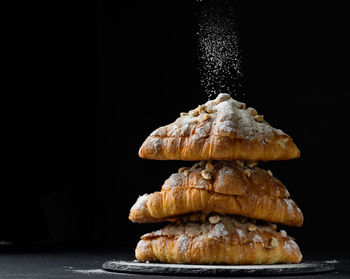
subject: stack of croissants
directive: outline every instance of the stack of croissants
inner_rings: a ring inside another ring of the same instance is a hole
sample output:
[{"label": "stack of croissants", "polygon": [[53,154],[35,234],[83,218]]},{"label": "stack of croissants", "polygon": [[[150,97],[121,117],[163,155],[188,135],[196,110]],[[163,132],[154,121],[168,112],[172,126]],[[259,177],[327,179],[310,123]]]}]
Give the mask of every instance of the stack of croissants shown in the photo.
[{"label": "stack of croissants", "polygon": [[144,159],[198,161],[191,167],[182,167],[165,181],[160,191],[140,196],[130,210],[129,220],[136,223],[159,222],[169,222],[162,229],[143,235],[136,248],[136,259],[141,262],[185,263],[190,264],[256,264],[297,263],[301,261],[302,255],[298,246],[292,237],[288,236],[285,230],[277,230],[277,224],[301,227],[303,223],[303,215],[282,182],[274,176],[272,172],[258,167],[258,161],[286,160],[300,157],[300,152],[289,135],[269,125],[255,109],[235,100],[228,94],[221,93],[216,98],[186,113],[181,113],[174,123],[159,128],[152,132],[139,149],[139,156]]}]

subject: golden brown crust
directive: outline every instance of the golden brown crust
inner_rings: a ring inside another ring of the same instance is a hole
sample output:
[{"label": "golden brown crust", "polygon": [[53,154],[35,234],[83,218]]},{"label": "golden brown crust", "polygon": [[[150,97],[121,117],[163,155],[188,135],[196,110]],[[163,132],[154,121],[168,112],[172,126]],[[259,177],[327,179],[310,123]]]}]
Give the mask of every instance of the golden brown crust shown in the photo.
[{"label": "golden brown crust", "polygon": [[[234,195],[242,195],[246,193],[253,193],[261,195],[265,195],[274,197],[289,198],[289,193],[281,181],[274,177],[271,172],[262,169],[256,166],[252,167],[247,167],[255,162],[249,162],[245,163],[240,161],[219,161],[205,162],[204,161],[195,164],[190,168],[180,168],[178,173],[172,174],[164,183],[161,190],[163,191],[172,187],[182,187],[203,189],[223,194]],[[204,171],[210,176],[204,178],[202,174]]]},{"label": "golden brown crust", "polygon": [[135,252],[137,260],[142,261],[176,263],[201,264],[262,264],[285,263],[297,263],[301,261],[302,256],[298,246],[285,232],[277,232],[268,226],[255,225],[249,222],[245,223],[240,222],[231,217],[225,216],[221,216],[221,220],[215,224],[211,224],[207,222],[203,224],[193,223],[188,223],[180,225],[169,225],[158,231],[144,235],[138,244]]},{"label": "golden brown crust", "polygon": [[201,211],[204,212],[217,212],[223,214],[233,214],[245,216],[271,222],[294,226],[301,226],[303,222],[303,216],[299,208],[291,199],[274,197],[264,195],[246,194],[238,196],[221,194],[194,188],[174,187],[165,191],[153,193],[149,195],[140,197],[130,211],[129,219],[134,222],[140,223],[155,222],[160,222],[182,214]]},{"label": "golden brown crust", "polygon": [[180,117],[173,123],[155,130],[144,142],[139,151],[139,156],[146,159],[167,160],[186,160],[190,161],[203,160],[260,160],[264,161],[275,160],[284,160],[296,158],[300,157],[300,152],[290,137],[282,131],[271,126],[265,121],[256,116],[252,108],[245,109],[245,104],[236,101],[227,94],[220,94],[217,98]]},{"label": "golden brown crust", "polygon": [[255,166],[251,168],[243,166],[243,162],[202,162],[195,164],[191,169],[180,169],[180,173],[173,174],[164,183],[162,191],[140,197],[130,211],[129,219],[135,222],[143,223],[148,222],[158,222],[173,218],[175,216],[199,211],[241,215],[262,220],[296,226],[301,226],[303,222],[303,215],[298,207],[289,197],[289,193],[283,184],[269,172]]}]

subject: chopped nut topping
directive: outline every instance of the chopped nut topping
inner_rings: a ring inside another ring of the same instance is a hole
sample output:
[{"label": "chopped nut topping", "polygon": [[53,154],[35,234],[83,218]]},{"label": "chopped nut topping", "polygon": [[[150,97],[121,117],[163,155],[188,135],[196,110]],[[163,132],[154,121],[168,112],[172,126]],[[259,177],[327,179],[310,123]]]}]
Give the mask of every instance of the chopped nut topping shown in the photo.
[{"label": "chopped nut topping", "polygon": [[248,109],[247,107],[247,110],[250,114],[252,116],[258,115],[258,113],[256,109],[254,108],[249,107]]},{"label": "chopped nut topping", "polygon": [[179,169],[178,172],[178,173],[182,173],[183,175],[187,177],[189,175],[189,171],[190,172],[188,167],[183,167]]},{"label": "chopped nut topping", "polygon": [[207,180],[210,180],[212,178],[209,170],[205,169],[206,170],[202,170],[201,173],[202,177]]},{"label": "chopped nut topping", "polygon": [[178,169],[178,173],[182,173],[186,170],[190,170],[189,169],[188,167],[182,167]]},{"label": "chopped nut topping", "polygon": [[182,136],[186,136],[186,133],[188,136],[189,131],[188,130],[188,126],[184,125],[186,126],[183,126],[180,130],[180,135]]},{"label": "chopped nut topping", "polygon": [[202,113],[206,111],[206,106],[204,105],[199,105],[197,109],[199,112],[200,113]]},{"label": "chopped nut topping", "polygon": [[273,249],[274,248],[278,246],[278,242],[276,238],[274,237],[273,236],[270,240],[270,245]]},{"label": "chopped nut topping", "polygon": [[256,226],[252,224],[251,223],[248,227],[248,231],[252,232],[256,230]]},{"label": "chopped nut topping", "polygon": [[270,174],[268,175],[272,177],[273,175],[272,171],[271,170],[267,170],[267,173]]},{"label": "chopped nut topping", "polygon": [[244,169],[243,173],[248,177],[252,176],[251,175],[251,171],[248,169]]},{"label": "chopped nut topping", "polygon": [[189,113],[183,112],[181,112],[180,114],[181,118],[183,116],[189,115]]},{"label": "chopped nut topping", "polygon": [[194,110],[190,110],[189,113],[191,116],[198,116],[199,115],[199,111],[196,109]]},{"label": "chopped nut topping", "polygon": [[239,160],[236,160],[236,162],[240,167],[244,167],[244,162]]},{"label": "chopped nut topping", "polygon": [[285,230],[280,230],[280,233],[282,237],[287,237],[287,234]]},{"label": "chopped nut topping", "polygon": [[208,108],[207,106],[206,111],[206,112],[210,114],[211,113],[215,113],[216,111],[216,110],[212,108]]},{"label": "chopped nut topping", "polygon": [[270,224],[271,229],[276,230],[277,229],[277,225],[275,224]]},{"label": "chopped nut topping", "polygon": [[220,93],[222,94],[219,94],[215,100],[215,104],[218,104],[222,102],[231,98],[229,94],[225,93]]},{"label": "chopped nut topping", "polygon": [[209,222],[212,224],[217,224],[220,220],[221,219],[220,216],[217,215],[209,217]]},{"label": "chopped nut topping", "polygon": [[250,168],[252,168],[258,165],[258,162],[254,161],[249,161],[251,162],[247,162],[246,165]]},{"label": "chopped nut topping", "polygon": [[246,108],[246,104],[245,103],[241,103],[238,108],[241,109],[245,109]]},{"label": "chopped nut topping", "polygon": [[258,122],[263,122],[264,120],[264,116],[262,115],[256,115],[255,117],[254,115],[254,120]]},{"label": "chopped nut topping", "polygon": [[155,130],[151,135],[152,137],[153,135],[163,137],[167,135],[167,128],[163,126],[164,127],[161,127]]},{"label": "chopped nut topping", "polygon": [[205,166],[206,169],[210,171],[211,171],[215,168],[214,167],[210,161],[208,161]]},{"label": "chopped nut topping", "polygon": [[211,118],[209,114],[204,114],[202,118],[203,121],[205,121]]},{"label": "chopped nut topping", "polygon": [[251,114],[250,115],[254,116],[258,115],[258,113],[254,108],[250,107],[246,109],[248,110],[247,111]]}]

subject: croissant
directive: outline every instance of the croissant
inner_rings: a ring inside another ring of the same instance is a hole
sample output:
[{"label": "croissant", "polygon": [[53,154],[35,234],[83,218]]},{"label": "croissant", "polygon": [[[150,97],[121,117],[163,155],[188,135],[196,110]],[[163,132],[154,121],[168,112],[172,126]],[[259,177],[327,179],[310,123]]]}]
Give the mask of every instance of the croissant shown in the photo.
[{"label": "croissant", "polygon": [[299,150],[291,138],[280,129],[276,129],[271,126],[264,120],[262,115],[258,115],[254,108],[249,108],[245,109],[245,104],[232,99],[229,94],[219,94],[215,100],[211,100],[188,113],[182,113],[180,117],[173,123],[159,128],[152,132],[142,145],[139,151],[139,156],[146,159],[167,160],[186,160],[190,161],[203,160],[242,160],[247,161],[252,160],[256,161],[283,160],[297,158],[301,155]]},{"label": "croissant", "polygon": [[176,263],[201,264],[263,264],[286,263],[297,263],[301,261],[302,255],[298,246],[292,238],[288,236],[284,230],[277,232],[274,226],[270,224],[258,225],[251,222],[244,222],[232,216],[212,216],[203,223],[192,222],[184,223],[179,225],[171,224],[157,231],[143,235],[136,248],[135,253],[137,260],[142,261]]},{"label": "croissant", "polygon": [[[243,162],[224,162],[207,162],[204,166],[203,162],[196,164],[191,168],[181,168],[179,173],[173,174],[169,179],[164,182],[161,192],[155,192],[150,195],[146,194],[138,198],[136,202],[130,210],[129,219],[134,222],[142,223],[149,222],[158,222],[168,220],[172,220],[179,215],[201,211],[204,212],[215,212],[223,214],[232,214],[245,216],[259,219],[270,222],[294,226],[301,226],[303,223],[303,216],[301,211],[297,205],[289,197],[289,193],[281,181],[274,177],[270,171],[266,171],[256,166],[250,168],[243,165]],[[248,165],[253,164],[250,161]]]}]

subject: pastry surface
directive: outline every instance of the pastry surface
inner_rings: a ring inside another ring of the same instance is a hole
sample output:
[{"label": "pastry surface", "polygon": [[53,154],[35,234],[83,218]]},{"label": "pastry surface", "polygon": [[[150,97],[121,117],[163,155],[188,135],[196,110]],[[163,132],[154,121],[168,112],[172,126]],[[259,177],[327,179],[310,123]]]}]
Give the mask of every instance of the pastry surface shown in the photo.
[{"label": "pastry surface", "polygon": [[191,168],[181,168],[179,173],[173,174],[164,184],[161,192],[156,192],[140,196],[130,211],[129,219],[134,222],[142,223],[151,222],[159,222],[175,218],[179,215],[201,211],[202,212],[215,212],[223,214],[234,214],[259,219],[270,222],[296,226],[301,226],[303,223],[303,216],[301,211],[292,199],[289,198],[289,193],[283,184],[269,172],[255,166],[250,168],[243,165],[237,162],[206,162],[196,164]]},{"label": "pastry surface", "polygon": [[246,161],[251,160],[257,161],[282,160],[297,158],[300,156],[300,151],[289,136],[279,129],[275,129],[264,120],[262,115],[258,115],[256,110],[252,108],[245,109],[245,104],[232,99],[229,94],[219,94],[215,100],[211,100],[188,113],[182,113],[180,117],[174,122],[166,126],[161,127],[152,132],[142,145],[139,151],[139,156],[146,159],[167,160],[186,160],[190,161],[203,160],[242,160]]},{"label": "pastry surface", "polygon": [[173,224],[168,225],[157,231],[146,234],[142,237],[135,250],[136,258],[141,261],[176,263],[207,264],[262,264],[285,263],[297,263],[301,261],[302,256],[298,246],[292,238],[288,236],[285,231],[277,232],[271,224],[262,225],[254,224],[249,221],[242,222],[238,217],[227,216],[212,216],[213,221],[205,221],[204,223],[190,222],[177,225]]}]

